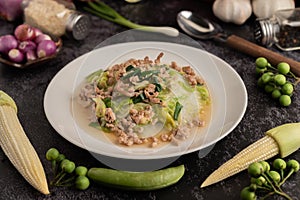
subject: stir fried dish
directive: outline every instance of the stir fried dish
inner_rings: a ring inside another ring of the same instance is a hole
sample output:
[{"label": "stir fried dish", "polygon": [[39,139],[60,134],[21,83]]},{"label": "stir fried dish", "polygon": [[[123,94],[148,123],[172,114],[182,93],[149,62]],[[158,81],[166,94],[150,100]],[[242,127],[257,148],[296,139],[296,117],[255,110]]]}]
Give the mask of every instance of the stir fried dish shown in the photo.
[{"label": "stir fried dish", "polygon": [[210,111],[211,103],[210,95],[205,81],[197,74],[191,66],[179,66],[175,61],[168,64],[161,63],[161,60],[164,54],[160,53],[153,61],[147,56],[143,59],[130,59],[125,62],[108,67],[106,70],[99,70],[91,74],[87,77],[79,95],[81,102],[92,112],[90,125],[100,129],[102,134],[114,134],[118,144],[129,146],[144,144],[149,144],[152,148],[161,143],[173,142],[179,144],[181,140],[186,139],[195,127],[200,128],[206,125]]}]

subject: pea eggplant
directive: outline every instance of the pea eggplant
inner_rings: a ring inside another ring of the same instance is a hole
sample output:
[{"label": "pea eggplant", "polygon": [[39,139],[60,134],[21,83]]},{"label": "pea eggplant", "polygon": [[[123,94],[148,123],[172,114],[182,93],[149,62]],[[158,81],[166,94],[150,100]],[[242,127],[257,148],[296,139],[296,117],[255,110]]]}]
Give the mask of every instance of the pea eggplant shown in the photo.
[{"label": "pea eggplant", "polygon": [[96,183],[104,185],[121,189],[130,190],[137,190],[144,191],[160,189],[171,185],[177,183],[181,179],[184,174],[185,169],[183,164],[176,167],[172,167],[155,171],[143,172],[132,172],[115,170],[111,169],[101,168],[91,168],[88,170],[87,177]]}]

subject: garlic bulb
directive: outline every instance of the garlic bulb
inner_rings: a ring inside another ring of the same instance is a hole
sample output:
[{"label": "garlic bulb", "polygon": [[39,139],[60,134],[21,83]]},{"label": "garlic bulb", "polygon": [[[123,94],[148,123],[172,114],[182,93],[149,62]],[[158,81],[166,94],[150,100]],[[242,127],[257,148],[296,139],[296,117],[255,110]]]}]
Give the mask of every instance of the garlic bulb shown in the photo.
[{"label": "garlic bulb", "polygon": [[239,25],[243,24],[251,15],[252,13],[251,1],[249,0],[216,0],[213,4],[213,12],[216,17],[225,22],[230,22]]},{"label": "garlic bulb", "polygon": [[295,4],[294,0],[252,0],[252,6],[253,12],[257,18],[268,18],[272,16],[276,10],[288,9],[292,9],[295,8]]}]

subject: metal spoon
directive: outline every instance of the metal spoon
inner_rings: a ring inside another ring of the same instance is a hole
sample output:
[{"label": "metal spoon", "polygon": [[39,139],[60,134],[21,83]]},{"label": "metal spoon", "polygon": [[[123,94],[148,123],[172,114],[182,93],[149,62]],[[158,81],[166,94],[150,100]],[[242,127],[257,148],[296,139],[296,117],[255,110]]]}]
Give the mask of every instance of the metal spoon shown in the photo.
[{"label": "metal spoon", "polygon": [[212,39],[216,41],[224,43],[230,47],[235,49],[239,51],[252,56],[255,58],[259,57],[263,57],[267,58],[270,63],[274,66],[281,62],[285,62],[289,63],[292,71],[298,76],[300,76],[300,63],[292,59],[286,57],[278,53],[272,51],[235,35],[227,35],[222,29],[219,25],[204,18],[197,16],[190,11],[180,11],[177,16],[177,20],[179,27],[189,35],[196,38],[204,40],[207,39]]},{"label": "metal spoon", "polygon": [[177,21],[179,25],[180,28],[188,34],[193,37],[201,39],[211,39],[215,37],[218,33],[223,32],[220,26],[217,25],[204,18],[199,17],[195,15],[193,15],[193,13],[189,11],[182,11],[178,13],[177,17]]}]

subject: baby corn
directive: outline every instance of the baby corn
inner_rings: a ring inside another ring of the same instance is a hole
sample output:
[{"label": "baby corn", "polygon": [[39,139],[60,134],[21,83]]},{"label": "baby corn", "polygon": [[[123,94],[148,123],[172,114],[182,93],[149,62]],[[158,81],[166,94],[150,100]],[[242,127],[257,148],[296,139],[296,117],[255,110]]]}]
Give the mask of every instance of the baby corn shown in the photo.
[{"label": "baby corn", "polygon": [[285,124],[272,129],[266,132],[266,136],[257,141],[246,148],[239,153],[221,166],[215,171],[202,183],[201,187],[205,187],[223,180],[248,168],[251,163],[266,160],[278,154],[283,158],[289,155],[295,151],[300,148],[300,123],[291,123],[289,124]]},{"label": "baby corn", "polygon": [[39,158],[34,148],[27,137],[21,125],[17,116],[17,106],[12,98],[2,91],[0,91],[0,144],[4,152],[11,162],[24,178],[35,188],[39,191],[44,194],[49,194],[48,186],[44,170]]}]

